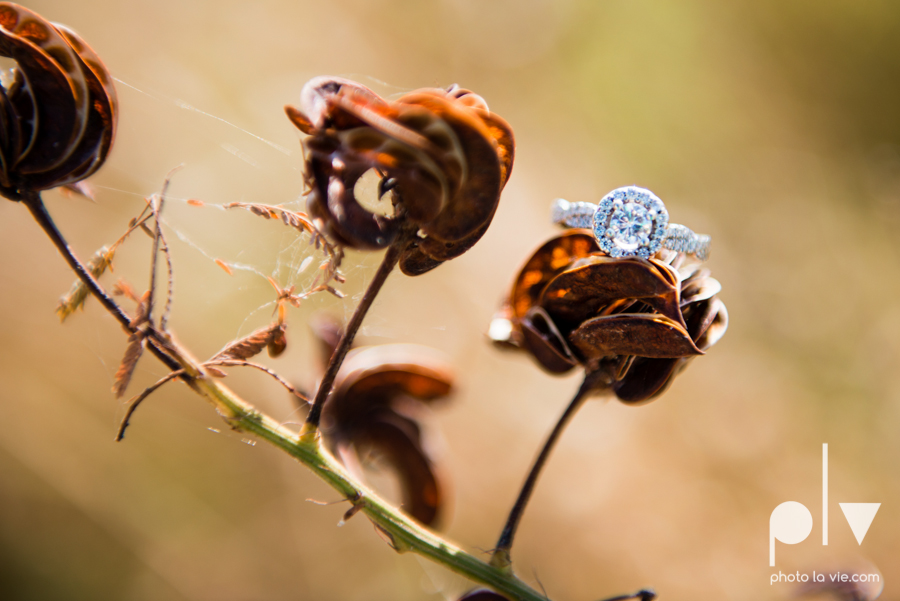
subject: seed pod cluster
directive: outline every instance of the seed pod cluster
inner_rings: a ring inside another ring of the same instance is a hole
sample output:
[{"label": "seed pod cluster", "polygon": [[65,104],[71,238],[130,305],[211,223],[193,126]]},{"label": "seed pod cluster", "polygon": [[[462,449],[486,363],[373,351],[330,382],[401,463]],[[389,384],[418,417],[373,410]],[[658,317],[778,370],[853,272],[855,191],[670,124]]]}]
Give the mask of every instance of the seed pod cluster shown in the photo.
[{"label": "seed pod cluster", "polygon": [[104,162],[114,137],[117,111],[116,96],[111,76],[94,51],[74,32],[63,25],[51,23],[32,11],[19,5],[3,2],[0,6],[0,54],[16,61],[5,86],[0,86],[0,194],[16,201],[26,192],[34,192],[77,182],[93,174]]},{"label": "seed pod cluster", "polygon": [[723,335],[727,327],[727,313],[724,305],[716,296],[721,287],[708,270],[695,263],[674,267],[686,258],[683,254],[668,253],[667,259],[611,258],[601,252],[593,236],[587,230],[570,230],[547,241],[526,262],[517,275],[508,298],[492,323],[490,336],[498,346],[525,349],[548,372],[562,374],[581,364],[589,372],[601,372],[606,376],[597,380],[603,388],[611,388],[619,399],[628,402],[646,401],[661,393],[694,356],[700,355]]},{"label": "seed pod cluster", "polygon": [[[363,85],[337,77],[320,77],[308,82],[301,93],[301,108],[285,107],[289,118],[302,131],[310,136],[305,142],[309,157],[304,168],[310,190],[307,199],[309,211],[323,230],[345,246],[362,249],[381,249],[393,244],[405,222],[417,226],[419,234],[405,245],[399,266],[408,275],[418,275],[464,253],[485,233],[492,219],[513,165],[514,145],[511,127],[501,118],[490,111],[482,97],[453,85],[448,89],[419,89],[388,102]],[[377,214],[360,205],[355,189],[360,177],[373,168],[380,175],[379,198],[390,195],[393,211],[390,215]]]}]

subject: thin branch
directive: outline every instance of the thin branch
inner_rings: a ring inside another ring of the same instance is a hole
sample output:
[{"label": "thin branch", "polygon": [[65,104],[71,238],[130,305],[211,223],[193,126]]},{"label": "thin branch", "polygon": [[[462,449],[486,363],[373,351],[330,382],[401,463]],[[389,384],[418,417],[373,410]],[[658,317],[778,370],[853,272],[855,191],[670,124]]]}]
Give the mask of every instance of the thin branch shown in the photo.
[{"label": "thin branch", "polygon": [[323,406],[331,391],[336,376],[368,311],[387,278],[399,261],[401,252],[405,245],[406,238],[401,235],[387,250],[379,267],[356,308],[339,342],[330,359],[307,418],[303,433],[315,432],[318,427]]},{"label": "thin branch", "polygon": [[[50,216],[37,192],[24,192],[22,200],[32,215],[57,248],[71,268],[103,306],[122,326],[130,334],[134,334],[136,330],[131,325],[132,319],[100,285],[90,272],[75,255]],[[163,340],[158,339],[156,332],[151,329],[148,335],[152,337],[150,348],[151,352],[171,370],[179,369],[179,363],[165,351],[166,346]]]},{"label": "thin branch", "polygon": [[177,370],[170,373],[146,389],[141,393],[130,401],[116,435],[115,441],[121,441],[124,437],[124,433],[129,424],[129,420],[140,404],[148,397],[162,386],[170,381],[183,374],[185,370]]},{"label": "thin branch", "polygon": [[131,319],[119,305],[105,291],[89,271],[76,256],[54,223],[42,201],[39,193],[27,191],[23,193],[23,202],[29,210],[36,221],[50,238],[71,268],[103,305],[120,323],[124,328],[130,332]]},{"label": "thin branch", "polygon": [[158,228],[158,235],[160,242],[160,249],[166,261],[167,273],[167,295],[163,313],[160,318],[160,330],[164,332],[167,330],[168,319],[170,317],[173,304],[174,292],[174,286],[173,265],[166,238],[161,228]]},{"label": "thin branch", "polygon": [[[160,195],[152,197],[149,202],[149,206],[154,218],[154,231],[151,258],[151,267],[149,291],[150,295],[148,303],[147,315],[148,321],[152,322],[152,313],[154,301],[157,265],[160,243],[163,237],[161,227],[161,216],[164,206],[166,194],[173,174],[183,167],[179,165],[168,173],[164,182]],[[160,322],[160,330],[165,331],[167,318],[167,314],[171,307],[172,285],[172,266],[168,251],[168,246],[163,240],[168,270],[168,276],[167,299],[163,316]]]},{"label": "thin branch", "polygon": [[250,367],[264,372],[280,383],[284,388],[297,398],[301,400],[305,403],[309,402],[307,397],[279,375],[268,367],[255,363],[243,360],[229,360],[215,360],[206,362],[202,365],[205,367],[213,366],[236,367]]},{"label": "thin branch", "polygon": [[518,496],[496,545],[491,560],[491,564],[502,569],[509,569],[511,565],[510,551],[517,528],[542,470],[553,448],[570,420],[588,397],[589,393],[595,390],[598,383],[599,374],[595,372],[588,372],[578,391],[557,422],[544,444],[533,464]]}]

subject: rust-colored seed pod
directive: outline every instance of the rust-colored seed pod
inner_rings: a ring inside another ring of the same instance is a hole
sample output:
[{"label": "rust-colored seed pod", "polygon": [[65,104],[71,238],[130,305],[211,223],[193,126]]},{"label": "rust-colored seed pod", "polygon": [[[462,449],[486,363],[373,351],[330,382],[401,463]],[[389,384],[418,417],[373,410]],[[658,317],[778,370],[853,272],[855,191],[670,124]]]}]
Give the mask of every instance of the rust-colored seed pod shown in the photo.
[{"label": "rust-colored seed pod", "polygon": [[528,259],[515,279],[509,297],[492,322],[490,336],[498,346],[526,350],[550,373],[564,373],[581,364],[589,373],[600,372],[606,376],[596,380],[599,387],[611,389],[621,401],[646,402],[661,393],[692,357],[702,354],[723,335],[727,327],[727,314],[724,304],[715,297],[721,285],[697,264],[674,267],[686,257],[667,252],[666,259],[610,258],[600,251],[592,235],[587,230],[569,230],[545,243]]},{"label": "rust-colored seed pod", "polygon": [[23,194],[75,183],[93,174],[103,164],[114,138],[117,114],[116,96],[111,77],[95,52],[74,32],[62,25],[51,23],[32,11],[19,5],[3,2],[0,6],[0,54],[15,60],[18,65],[12,70],[9,87],[0,89],[0,194],[14,200],[20,199]]},{"label": "rust-colored seed pod", "polygon": [[[427,452],[416,416],[416,410],[450,395],[453,385],[453,370],[434,349],[411,344],[391,344],[379,346],[358,348],[349,353],[335,380],[333,391],[325,405],[322,417],[322,438],[335,455],[351,470],[356,470],[364,459],[373,456],[391,468],[399,479],[403,511],[423,524],[433,526],[438,520],[445,501],[444,487],[440,474]],[[323,350],[328,352],[330,348],[327,339],[323,344]]]},{"label": "rust-colored seed pod", "polygon": [[[512,167],[514,152],[513,132],[507,123],[489,110],[482,97],[460,88],[418,90],[389,102],[361,84],[337,77],[318,77],[307,83],[301,94],[301,109],[286,106],[287,117],[303,132],[311,136],[304,142],[309,152],[305,169],[310,191],[307,198],[309,212],[318,222],[320,227],[345,246],[373,250],[387,247],[394,242],[404,220],[419,226],[419,235],[404,248],[399,265],[407,275],[418,275],[468,250],[487,230]],[[372,168],[380,174],[379,198],[389,194],[395,211],[390,215],[378,215],[361,206],[354,189],[360,178]]]}]

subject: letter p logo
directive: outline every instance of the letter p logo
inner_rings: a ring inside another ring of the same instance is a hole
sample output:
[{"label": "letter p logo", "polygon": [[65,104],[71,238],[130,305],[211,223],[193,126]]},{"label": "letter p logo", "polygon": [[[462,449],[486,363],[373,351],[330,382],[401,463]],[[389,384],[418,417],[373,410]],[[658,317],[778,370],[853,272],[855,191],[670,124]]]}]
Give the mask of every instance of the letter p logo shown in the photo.
[{"label": "letter p logo", "polygon": [[808,508],[799,502],[789,501],[777,506],[770,515],[770,566],[775,567],[775,540],[788,544],[798,544],[807,538],[811,532],[813,525],[813,518]]}]

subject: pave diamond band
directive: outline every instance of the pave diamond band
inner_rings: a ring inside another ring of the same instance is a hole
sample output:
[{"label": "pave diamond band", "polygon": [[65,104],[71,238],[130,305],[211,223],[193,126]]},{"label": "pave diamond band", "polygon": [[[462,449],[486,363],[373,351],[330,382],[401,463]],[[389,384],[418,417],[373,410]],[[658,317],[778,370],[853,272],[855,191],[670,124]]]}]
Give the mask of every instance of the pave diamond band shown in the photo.
[{"label": "pave diamond band", "polygon": [[647,259],[662,248],[691,255],[700,260],[706,260],[709,256],[710,236],[695,233],[685,226],[668,223],[668,213],[662,201],[654,194],[648,190],[634,186],[627,186],[612,191],[601,199],[599,205],[583,202],[571,203],[563,199],[555,199],[552,209],[552,219],[554,223],[570,227],[591,229],[602,251],[612,257],[622,257],[635,256]]}]

